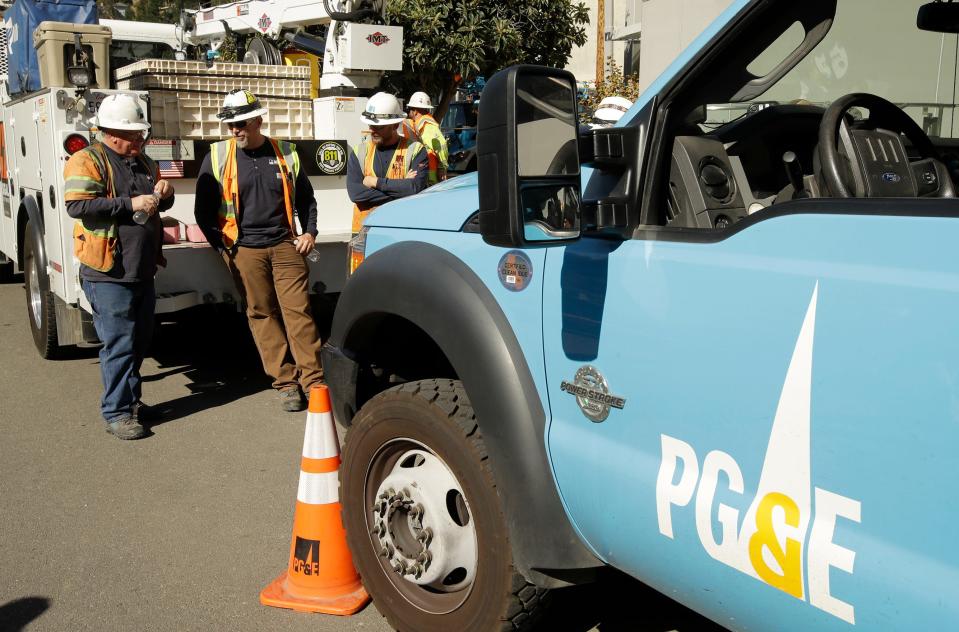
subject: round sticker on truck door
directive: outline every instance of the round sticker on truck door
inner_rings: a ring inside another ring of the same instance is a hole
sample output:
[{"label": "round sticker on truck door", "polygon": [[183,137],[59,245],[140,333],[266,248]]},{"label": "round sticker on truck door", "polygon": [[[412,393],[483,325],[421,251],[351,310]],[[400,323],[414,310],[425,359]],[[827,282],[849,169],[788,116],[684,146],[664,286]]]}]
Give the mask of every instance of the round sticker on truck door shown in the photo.
[{"label": "round sticker on truck door", "polygon": [[323,175],[342,175],[346,172],[347,160],[347,151],[344,143],[337,141],[327,141],[320,144],[316,154],[316,163]]},{"label": "round sticker on truck door", "polygon": [[498,266],[498,275],[501,282],[509,291],[520,291],[526,288],[532,280],[533,270],[532,262],[524,252],[517,250],[512,250],[505,254],[500,260]]}]

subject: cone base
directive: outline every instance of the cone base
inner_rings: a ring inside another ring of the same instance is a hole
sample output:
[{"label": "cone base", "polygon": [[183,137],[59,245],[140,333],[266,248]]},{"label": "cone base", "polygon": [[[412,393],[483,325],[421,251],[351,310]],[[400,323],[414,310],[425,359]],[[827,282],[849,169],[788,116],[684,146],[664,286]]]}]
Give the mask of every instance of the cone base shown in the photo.
[{"label": "cone base", "polygon": [[358,580],[339,589],[335,595],[323,596],[312,596],[295,594],[289,590],[288,572],[286,571],[260,592],[260,603],[267,606],[291,609],[302,612],[320,613],[344,616],[352,615],[364,607],[370,601],[370,597],[362,585]]}]

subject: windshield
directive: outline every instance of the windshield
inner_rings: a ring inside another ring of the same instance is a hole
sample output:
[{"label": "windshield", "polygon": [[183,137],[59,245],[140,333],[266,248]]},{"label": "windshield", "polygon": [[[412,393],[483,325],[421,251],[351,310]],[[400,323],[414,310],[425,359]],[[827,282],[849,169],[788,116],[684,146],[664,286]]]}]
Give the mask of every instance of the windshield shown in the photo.
[{"label": "windshield", "polygon": [[[957,138],[959,134],[956,118],[957,64],[957,35],[921,31],[916,26],[917,8],[929,0],[839,0],[834,23],[825,38],[789,72],[757,99],[741,103],[711,103],[707,105],[706,120],[702,127],[711,129],[772,104],[810,104],[824,107],[845,94],[860,92],[876,94],[900,106],[932,137]],[[768,72],[794,50],[803,39],[804,29],[796,22],[748,66],[749,70],[759,74]]]},{"label": "windshield", "polygon": [[171,60],[175,59],[175,51],[169,44],[158,42],[142,42],[113,40],[110,49],[111,66],[115,70],[144,59],[166,59]]}]

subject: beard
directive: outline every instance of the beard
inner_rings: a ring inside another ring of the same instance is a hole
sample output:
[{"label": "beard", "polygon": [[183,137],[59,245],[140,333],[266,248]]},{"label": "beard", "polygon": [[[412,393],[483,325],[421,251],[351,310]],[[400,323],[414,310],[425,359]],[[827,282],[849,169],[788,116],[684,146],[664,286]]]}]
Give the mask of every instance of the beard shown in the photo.
[{"label": "beard", "polygon": [[239,148],[244,149],[246,148],[249,142],[249,141],[248,137],[237,137],[236,140],[236,144]]}]

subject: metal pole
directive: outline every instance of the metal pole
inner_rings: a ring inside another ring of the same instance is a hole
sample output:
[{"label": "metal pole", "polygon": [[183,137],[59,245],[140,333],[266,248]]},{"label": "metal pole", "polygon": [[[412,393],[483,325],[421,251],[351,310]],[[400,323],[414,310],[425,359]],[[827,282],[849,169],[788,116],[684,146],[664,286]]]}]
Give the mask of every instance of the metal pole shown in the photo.
[{"label": "metal pole", "polygon": [[595,79],[597,83],[604,81],[605,75],[605,0],[597,0],[596,41],[596,68]]}]

